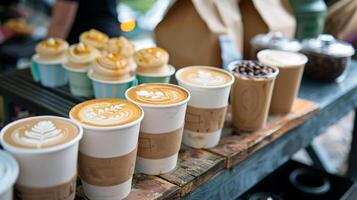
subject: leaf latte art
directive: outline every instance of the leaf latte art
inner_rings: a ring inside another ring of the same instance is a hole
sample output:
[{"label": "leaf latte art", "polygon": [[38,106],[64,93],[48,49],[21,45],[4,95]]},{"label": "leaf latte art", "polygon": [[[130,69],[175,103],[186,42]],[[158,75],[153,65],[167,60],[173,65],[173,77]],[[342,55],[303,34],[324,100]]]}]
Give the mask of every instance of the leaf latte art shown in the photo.
[{"label": "leaf latte art", "polygon": [[62,130],[57,128],[51,121],[41,121],[35,125],[30,129],[32,130],[27,130],[22,134],[18,132],[14,134],[13,135],[13,139],[19,143],[27,144],[33,146],[37,146],[35,147],[40,148],[45,144],[52,143],[63,138],[66,133],[66,132]]},{"label": "leaf latte art", "polygon": [[29,118],[11,126],[5,131],[4,136],[4,141],[9,145],[21,148],[32,149],[42,149],[52,147],[66,143],[74,139],[78,135],[79,131],[77,127],[72,123],[65,119],[61,119],[48,117],[44,116],[39,118]]}]

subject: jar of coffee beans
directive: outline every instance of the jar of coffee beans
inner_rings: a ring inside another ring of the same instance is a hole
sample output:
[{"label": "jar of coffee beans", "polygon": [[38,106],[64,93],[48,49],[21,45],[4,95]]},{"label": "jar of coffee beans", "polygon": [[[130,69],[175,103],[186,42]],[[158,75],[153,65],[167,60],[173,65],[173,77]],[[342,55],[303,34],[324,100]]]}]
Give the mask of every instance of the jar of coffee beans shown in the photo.
[{"label": "jar of coffee beans", "polygon": [[340,40],[336,40],[333,36],[326,34],[322,34],[315,38],[302,40],[303,48],[301,52],[305,54],[308,58],[308,62],[305,67],[305,75],[311,79],[327,81],[342,81],[348,73],[348,69],[351,59],[351,57],[355,52],[354,48],[349,44]]},{"label": "jar of coffee beans", "polygon": [[259,51],[266,49],[271,49],[287,51],[297,52],[301,50],[302,46],[300,42],[296,40],[290,39],[286,37],[280,32],[270,32],[266,34],[259,34],[252,38],[250,42],[251,46],[252,46],[251,51],[251,58],[256,60],[256,56]]}]

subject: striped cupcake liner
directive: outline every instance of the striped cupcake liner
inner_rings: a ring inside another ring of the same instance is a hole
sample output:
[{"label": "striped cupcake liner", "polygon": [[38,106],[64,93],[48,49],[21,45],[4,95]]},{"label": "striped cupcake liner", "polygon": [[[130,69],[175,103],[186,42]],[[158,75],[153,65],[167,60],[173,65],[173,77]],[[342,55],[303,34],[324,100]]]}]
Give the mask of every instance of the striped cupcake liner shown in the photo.
[{"label": "striped cupcake liner", "polygon": [[125,83],[106,83],[95,80],[92,80],[95,98],[125,98],[125,94],[126,90],[138,84],[136,79],[133,80]]},{"label": "striped cupcake liner", "polygon": [[62,66],[62,64],[44,64],[34,61],[32,62],[31,71],[35,81],[37,80],[38,81],[39,80],[43,86],[50,87],[57,87],[62,86],[67,84],[68,80],[67,72],[66,71]]}]

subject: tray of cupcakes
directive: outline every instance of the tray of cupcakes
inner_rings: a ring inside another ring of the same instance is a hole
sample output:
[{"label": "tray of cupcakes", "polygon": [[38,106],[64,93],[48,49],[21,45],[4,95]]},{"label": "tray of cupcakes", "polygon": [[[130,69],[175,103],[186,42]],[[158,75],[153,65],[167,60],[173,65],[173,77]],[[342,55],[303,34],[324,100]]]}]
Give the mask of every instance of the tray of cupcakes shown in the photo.
[{"label": "tray of cupcakes", "polygon": [[124,98],[124,92],[129,88],[138,84],[147,83],[168,83],[171,77],[175,72],[175,68],[168,64],[169,59],[169,55],[167,51],[158,47],[146,48],[136,51],[133,43],[124,37],[110,38],[102,32],[93,29],[80,34],[80,43],[69,46],[67,42],[59,38],[49,38],[39,43],[36,47],[36,53],[32,58],[31,72],[34,80],[42,85],[46,87],[59,87],[68,84],[71,92],[74,96],[91,98],[90,97],[100,98],[107,97]]},{"label": "tray of cupcakes", "polygon": [[[84,194],[90,199],[121,199],[127,197],[131,190],[134,171],[150,175],[158,175],[170,172],[176,168],[181,143],[193,148],[213,148],[219,143],[229,104],[231,105],[232,123],[235,129],[250,132],[260,130],[266,126],[269,111],[275,113],[289,113],[297,96],[305,64],[309,61],[306,56],[300,53],[268,49],[258,52],[258,61],[235,61],[229,64],[229,71],[209,66],[191,66],[180,69],[175,73],[175,68],[169,65],[169,54],[164,49],[156,47],[142,49],[137,52],[131,42],[123,37],[110,39],[104,34],[95,30],[91,30],[81,35],[79,44],[69,46],[66,41],[56,38],[50,38],[39,43],[36,49],[31,68],[34,80],[46,87],[57,87],[69,83],[70,91],[75,95],[96,98],[78,104],[69,111],[69,119],[52,116],[41,116],[22,119],[8,124],[0,133],[1,144],[8,153],[0,158],[0,183],[6,182],[12,184],[0,184],[0,199],[11,200],[13,185],[17,198],[24,199],[69,200],[75,198],[77,174],[81,178]],[[169,84],[170,77],[175,74],[178,85]]]}]

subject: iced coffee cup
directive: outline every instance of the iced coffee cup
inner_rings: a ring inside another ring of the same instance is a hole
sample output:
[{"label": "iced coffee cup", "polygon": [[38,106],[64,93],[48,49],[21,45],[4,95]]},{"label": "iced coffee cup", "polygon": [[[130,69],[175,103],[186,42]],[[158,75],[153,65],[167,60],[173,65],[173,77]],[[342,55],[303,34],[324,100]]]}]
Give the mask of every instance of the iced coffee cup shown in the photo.
[{"label": "iced coffee cup", "polygon": [[267,119],[272,95],[275,79],[279,72],[278,68],[262,65],[254,61],[236,61],[229,64],[229,68],[233,69],[233,73],[235,80],[231,92],[232,118],[233,126],[238,129],[244,131],[254,131],[262,128],[265,126]]},{"label": "iced coffee cup", "polygon": [[225,119],[231,86],[234,81],[233,75],[223,70],[214,67],[196,66],[191,66],[180,69],[176,74],[176,78],[180,86],[186,88],[191,94],[191,98],[188,104],[185,120],[185,126],[183,134],[183,143],[194,148],[211,148],[218,144]]},{"label": "iced coffee cup", "polygon": [[86,101],[77,105],[70,110],[70,118],[80,123],[84,130],[84,136],[80,143],[79,162],[79,175],[81,178],[85,195],[90,199],[111,200],[123,199],[129,194],[131,189],[132,177],[134,172],[140,124],[144,114],[143,110],[136,104],[120,99],[99,99]]},{"label": "iced coffee cup", "polygon": [[279,74],[276,79],[274,88],[273,93],[270,111],[272,113],[287,113],[291,111],[295,99],[296,99],[299,89],[303,73],[304,67],[308,60],[306,56],[300,53],[290,52],[286,51],[272,50],[262,50],[257,55],[259,62],[265,65],[279,68]]},{"label": "iced coffee cup", "polygon": [[0,199],[3,200],[13,200],[13,187],[18,177],[19,173],[19,167],[17,162],[13,156],[12,156],[8,153],[4,151],[0,150]]},{"label": "iced coffee cup", "polygon": [[141,124],[138,148],[138,155],[136,163],[136,169],[140,172],[151,175],[156,175],[169,172],[175,168],[181,143],[183,128],[187,103],[190,99],[190,95],[188,91],[182,87],[170,84],[144,84],[130,88],[126,93],[126,98],[131,101],[141,106],[146,114]]},{"label": "iced coffee cup", "polygon": [[1,141],[4,149],[12,154],[18,161],[20,168],[20,174],[15,187],[15,193],[18,199],[26,199],[33,200],[37,199],[60,200],[64,199],[73,200],[75,197],[77,173],[77,167],[78,145],[79,141],[82,137],[83,133],[82,129],[77,123],[65,118],[52,116],[40,116],[22,119],[9,124],[1,132]]}]

